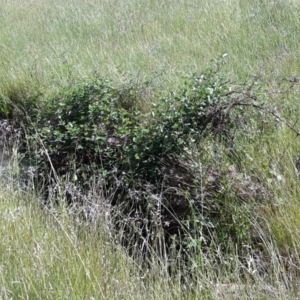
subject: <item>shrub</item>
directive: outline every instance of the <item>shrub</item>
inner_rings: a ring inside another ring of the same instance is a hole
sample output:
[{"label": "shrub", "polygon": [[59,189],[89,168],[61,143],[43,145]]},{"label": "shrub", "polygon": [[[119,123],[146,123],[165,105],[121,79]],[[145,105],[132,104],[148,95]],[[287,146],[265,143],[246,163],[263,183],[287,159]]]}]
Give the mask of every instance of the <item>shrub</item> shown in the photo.
[{"label": "shrub", "polygon": [[[65,91],[55,98],[45,99],[35,107],[36,103],[26,107],[31,121],[26,125],[27,135],[26,153],[29,164],[36,166],[36,180],[46,180],[46,185],[50,184],[52,177],[72,178],[73,183],[87,189],[92,182],[101,181],[102,189],[110,196],[111,204],[120,207],[121,216],[117,217],[116,226],[130,232],[134,228],[139,228],[139,233],[135,235],[135,241],[142,249],[149,242],[152,248],[158,236],[152,230],[164,229],[166,242],[170,245],[176,236],[188,240],[193,232],[203,234],[202,242],[216,236],[223,241],[230,238],[236,242],[244,241],[249,238],[249,226],[238,205],[248,198],[262,198],[262,193],[254,194],[253,182],[234,181],[228,166],[222,167],[223,161],[217,159],[213,151],[207,150],[212,146],[221,148],[225,145],[233,147],[235,131],[241,124],[241,118],[256,99],[255,93],[256,87],[253,83],[247,86],[234,84],[211,70],[199,76],[193,75],[185,80],[182,88],[159,100],[148,113],[138,108],[139,95],[132,87],[119,89],[110,82],[101,78],[97,78]],[[234,221],[236,215],[242,220],[243,225]],[[226,190],[226,184],[234,188],[234,194],[230,189]],[[250,185],[249,193],[240,193]],[[241,178],[246,176],[237,170]]]}]

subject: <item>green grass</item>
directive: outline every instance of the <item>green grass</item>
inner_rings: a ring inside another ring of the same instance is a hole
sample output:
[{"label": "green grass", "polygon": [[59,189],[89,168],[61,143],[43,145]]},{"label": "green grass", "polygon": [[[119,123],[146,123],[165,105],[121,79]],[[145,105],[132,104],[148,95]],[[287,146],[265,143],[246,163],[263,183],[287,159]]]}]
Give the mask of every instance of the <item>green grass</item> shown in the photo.
[{"label": "green grass", "polygon": [[259,74],[274,78],[296,75],[299,67],[299,37],[296,33],[300,30],[299,5],[298,1],[261,1],[255,0],[225,1],[217,2],[205,1],[200,4],[195,0],[181,1],[93,1],[62,1],[55,0],[50,3],[38,0],[25,3],[16,0],[2,1],[1,8],[0,59],[0,93],[5,95],[11,86],[26,85],[31,91],[41,87],[47,91],[52,92],[79,77],[87,76],[96,71],[119,82],[129,76],[140,82],[147,80],[155,87],[168,87],[178,84],[179,76],[187,72],[197,72],[212,65],[212,61],[224,53],[228,53],[226,71],[240,78],[250,75]]},{"label": "green grass", "polygon": [[1,226],[0,231],[1,245],[0,256],[1,266],[0,273],[1,289],[0,294],[1,299],[127,299],[142,299],[144,291],[143,284],[135,274],[137,269],[125,255],[121,248],[113,245],[103,224],[98,235],[90,233],[88,229],[76,227],[69,213],[63,209],[41,211],[38,200],[31,196],[22,194],[19,190],[15,192],[2,186],[0,201]]},{"label": "green grass", "polygon": [[[227,54],[222,71],[234,79],[243,80],[250,76],[260,75],[267,88],[266,103],[275,106],[279,115],[298,128],[300,86],[297,82],[293,85],[284,79],[298,78],[300,66],[300,1],[260,0],[187,1],[90,0],[42,1],[0,0],[0,111],[7,100],[18,102],[34,95],[56,95],[63,87],[75,84],[95,72],[120,84],[141,85],[143,90],[141,94],[146,100],[171,89],[175,90],[182,81],[181,76],[211,67],[222,54]],[[242,264],[231,241],[225,246],[230,250],[227,254],[217,253],[218,245],[210,252],[197,247],[190,258],[193,264],[192,272],[181,276],[194,278],[182,284],[180,278],[169,278],[166,271],[168,261],[152,262],[152,270],[140,270],[139,261],[131,260],[114,239],[111,226],[101,211],[95,224],[79,222],[76,213],[62,207],[41,211],[39,199],[32,190],[24,191],[15,183],[16,173],[7,173],[7,179],[1,176],[0,195],[0,299],[7,299],[295,299],[295,287],[299,281],[300,254],[299,206],[300,192],[295,163],[300,156],[300,139],[282,123],[275,129],[267,129],[262,136],[246,131],[237,136],[237,148],[244,152],[240,170],[257,178],[268,191],[269,202],[259,205],[245,204],[245,209],[253,210],[250,221],[266,252],[266,261],[251,251],[244,258],[247,264]],[[261,126],[265,126],[266,115],[261,113]],[[226,149],[219,149],[219,157],[225,157]],[[231,161],[221,159],[226,169]],[[15,165],[10,169],[18,173]]]}]

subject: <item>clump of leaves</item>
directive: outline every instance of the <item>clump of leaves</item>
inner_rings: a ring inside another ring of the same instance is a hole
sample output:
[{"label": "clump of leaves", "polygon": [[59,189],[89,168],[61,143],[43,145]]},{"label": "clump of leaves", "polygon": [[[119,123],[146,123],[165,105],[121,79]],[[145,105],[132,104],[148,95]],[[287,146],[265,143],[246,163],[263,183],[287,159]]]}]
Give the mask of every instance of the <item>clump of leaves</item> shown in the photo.
[{"label": "clump of leaves", "polygon": [[[73,171],[74,180],[82,184],[87,183],[87,179],[94,167],[105,174],[109,174],[117,164],[120,169],[126,162],[123,149],[132,130],[139,125],[139,111],[135,109],[134,99],[135,99],[134,91],[130,90],[120,92],[117,88],[113,88],[108,81],[97,78],[89,83],[84,83],[51,99],[45,99],[39,105],[33,118],[31,116],[31,130],[29,134],[29,157],[32,161],[42,172],[46,172],[50,161],[56,173],[62,175]],[[41,146],[36,148],[34,142],[38,142]]]}]

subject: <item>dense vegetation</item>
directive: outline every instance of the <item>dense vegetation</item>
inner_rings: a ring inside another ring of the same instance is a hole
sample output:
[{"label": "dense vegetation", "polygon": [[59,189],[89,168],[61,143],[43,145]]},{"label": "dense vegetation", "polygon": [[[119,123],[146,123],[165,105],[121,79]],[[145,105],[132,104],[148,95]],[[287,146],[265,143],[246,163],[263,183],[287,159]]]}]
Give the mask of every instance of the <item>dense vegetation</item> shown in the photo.
[{"label": "dense vegetation", "polygon": [[[106,193],[111,205],[120,207],[124,216],[132,219],[135,227],[140,223],[141,230],[160,227],[164,228],[169,239],[178,236],[185,227],[185,222],[201,222],[191,230],[204,233],[206,239],[214,231],[221,239],[218,244],[230,238],[236,241],[250,234],[243,223],[234,224],[235,213],[231,217],[231,208],[227,208],[227,202],[236,206],[236,211],[240,214],[241,203],[265,198],[263,187],[252,181],[251,175],[247,183],[242,178],[236,183],[226,181],[238,181],[238,175],[246,178],[238,163],[242,158],[244,149],[237,147],[235,143],[242,131],[262,131],[256,121],[252,120],[252,124],[246,126],[242,124],[250,118],[255,118],[255,113],[248,111],[259,107],[258,87],[253,83],[248,86],[234,84],[214,71],[210,70],[200,76],[193,76],[185,80],[183,87],[156,102],[148,113],[138,109],[138,92],[131,88],[116,89],[107,81],[96,77],[92,82],[80,84],[52,99],[45,98],[41,103],[27,101],[20,109],[22,116],[15,115],[13,119],[20,121],[25,129],[23,150],[27,163],[36,169],[33,179],[43,186],[47,199],[53,182],[57,184],[61,180],[68,181],[68,188],[65,195],[69,204],[80,203],[83,196],[73,195],[71,184],[84,193],[96,183],[101,191]],[[215,153],[206,149],[208,145],[226,149],[229,167],[222,170]],[[246,195],[241,194],[242,187]],[[122,227],[130,227],[127,223]]]},{"label": "dense vegetation", "polygon": [[[1,142],[3,155],[7,151],[12,160],[1,172],[1,214],[4,221],[0,233],[3,244],[0,252],[2,261],[7,261],[0,269],[3,286],[1,298],[89,298],[93,299],[124,298],[249,299],[293,299],[298,291],[299,247],[299,149],[297,115],[299,110],[298,63],[298,37],[292,33],[299,29],[298,4],[292,1],[225,1],[216,5],[209,2],[200,5],[194,1],[149,1],[143,4],[138,1],[93,1],[67,2],[53,1],[52,5],[35,0],[18,9],[17,1],[3,3],[4,29],[0,36],[2,62],[0,81]],[[7,29],[14,19],[13,29]]]}]

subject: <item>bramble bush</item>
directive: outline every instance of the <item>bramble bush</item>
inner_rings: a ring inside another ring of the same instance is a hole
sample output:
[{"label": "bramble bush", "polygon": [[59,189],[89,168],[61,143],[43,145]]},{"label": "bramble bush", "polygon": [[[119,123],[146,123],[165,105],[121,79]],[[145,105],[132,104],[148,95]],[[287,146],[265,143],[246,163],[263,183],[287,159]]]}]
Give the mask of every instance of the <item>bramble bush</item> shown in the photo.
[{"label": "bramble bush", "polygon": [[[142,249],[148,243],[153,245],[153,229],[161,228],[165,231],[164,239],[170,245],[177,238],[189,245],[195,241],[190,235],[194,233],[203,235],[200,244],[216,236],[222,241],[231,239],[238,243],[249,239],[250,231],[246,216],[249,212],[241,207],[246,198],[262,198],[262,193],[253,193],[253,183],[240,180],[233,180],[232,175],[209,148],[224,147],[234,148],[235,133],[243,127],[245,115],[250,111],[253,103],[257,103],[257,86],[253,83],[246,85],[233,83],[215,71],[209,70],[199,76],[195,75],[185,78],[182,88],[163,97],[153,104],[149,112],[144,112],[141,108],[141,95],[134,87],[118,88],[107,80],[97,77],[66,90],[54,98],[47,98],[27,104],[26,109],[28,116],[25,121],[26,137],[27,142],[24,146],[27,162],[36,168],[36,181],[43,181],[43,186],[49,186],[53,180],[59,178],[70,179],[75,185],[87,190],[93,182],[101,182],[101,186],[110,200],[111,204],[120,208],[117,224],[129,231],[131,227],[140,228],[139,234],[135,236],[136,242]],[[249,190],[248,194],[238,192],[245,188]],[[69,203],[79,201],[69,196]],[[232,186],[227,191],[226,185]],[[237,170],[237,174],[244,176]]]}]

